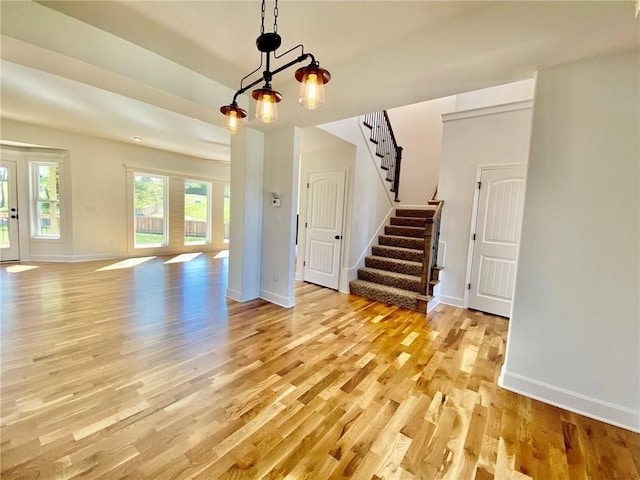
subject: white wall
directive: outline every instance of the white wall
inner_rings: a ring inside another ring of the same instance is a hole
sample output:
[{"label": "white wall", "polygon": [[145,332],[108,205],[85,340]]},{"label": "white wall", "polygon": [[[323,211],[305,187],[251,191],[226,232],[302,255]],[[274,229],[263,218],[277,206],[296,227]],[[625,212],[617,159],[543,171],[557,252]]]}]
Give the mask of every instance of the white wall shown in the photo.
[{"label": "white wall", "polygon": [[535,88],[535,78],[525,80],[458,94],[456,97],[455,111],[465,111],[507,103],[532,100]]},{"label": "white wall", "polygon": [[[388,190],[388,185],[381,172],[378,159],[372,156],[368,142],[365,138],[361,129],[359,116],[352,118],[318,126],[322,129],[354,145],[355,149],[355,164],[353,174],[354,182],[351,194],[353,203],[348,231],[350,239],[348,249],[346,266],[341,275],[341,291],[348,291],[348,282],[357,278],[357,269],[364,266],[364,257],[370,253],[372,245],[377,244],[378,235],[383,231],[384,226],[396,206],[392,199]],[[347,284],[344,288],[343,281],[346,277]]]},{"label": "white wall", "polygon": [[640,432],[640,272],[639,268],[640,170],[640,130],[640,56],[636,53],[603,57],[543,70],[538,75],[523,227],[513,314],[510,324],[507,352],[501,383],[505,388]]},{"label": "white wall", "polygon": [[[301,131],[295,127],[286,127],[265,133],[264,145],[263,201],[262,216],[262,247],[260,297],[284,307],[292,307],[295,303],[293,289],[294,285],[296,217],[298,209],[298,196],[300,141]],[[280,207],[273,207],[271,192],[279,193],[281,202]]]},{"label": "white wall", "polygon": [[442,136],[442,114],[454,111],[456,103],[456,96],[450,96],[443,98],[406,106],[391,109],[387,111],[399,146],[403,147],[399,192],[400,205],[407,206],[425,206],[434,188],[438,182]]},{"label": "white wall", "polygon": [[339,290],[348,293],[348,247],[350,243],[350,229],[353,207],[353,195],[348,194],[354,190],[354,172],[356,156],[356,150],[355,146],[316,127],[312,127],[302,130],[300,174],[299,201],[300,226],[297,250],[296,278],[303,279],[303,260],[305,256],[305,231],[304,227],[307,215],[307,192],[306,185],[309,173],[316,172],[343,171],[347,172],[345,188],[345,206],[343,222],[344,226],[342,246],[343,250]]},{"label": "white wall", "polygon": [[464,306],[468,251],[471,231],[471,219],[477,168],[480,165],[527,163],[531,120],[531,102],[519,102],[517,103],[472,110],[468,112],[456,112],[444,116],[444,123],[440,172],[438,190],[438,198],[444,201],[440,234],[442,266],[440,298],[441,302],[459,306]]},{"label": "white wall", "polygon": [[[69,184],[66,194],[72,197],[70,238],[63,242],[33,240],[29,242],[28,249],[31,259],[72,261],[105,258],[123,257],[131,254],[128,248],[127,181],[125,164],[138,168],[179,174],[184,176],[218,180],[222,183],[230,181],[228,164],[143,147],[11,120],[3,119],[1,123],[2,140],[40,145],[68,151],[65,167],[66,180]],[[164,249],[162,253],[177,253],[185,251],[194,251],[194,247]],[[140,255],[160,253],[152,248],[135,252]],[[223,243],[206,248],[223,248]],[[195,250],[205,249],[201,246]]]},{"label": "white wall", "polygon": [[264,197],[263,190],[264,136],[262,132],[249,128],[245,128],[231,137],[231,179],[230,230],[227,297],[237,301],[246,301],[260,297],[260,291],[262,242],[262,213]]}]

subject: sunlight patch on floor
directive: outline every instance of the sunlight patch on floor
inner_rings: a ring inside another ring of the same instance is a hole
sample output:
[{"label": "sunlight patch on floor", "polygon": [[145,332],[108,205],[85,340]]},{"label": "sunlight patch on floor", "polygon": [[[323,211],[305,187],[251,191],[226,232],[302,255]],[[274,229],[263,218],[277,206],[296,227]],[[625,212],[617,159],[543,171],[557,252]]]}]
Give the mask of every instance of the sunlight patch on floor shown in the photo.
[{"label": "sunlight patch on floor", "polygon": [[216,254],[214,258],[228,258],[229,254],[229,250],[223,250]]},{"label": "sunlight patch on floor", "polygon": [[201,252],[194,252],[196,253],[181,254],[171,259],[164,262],[165,264],[180,263],[184,263],[190,261],[199,256],[203,253]]},{"label": "sunlight patch on floor", "polygon": [[102,271],[122,269],[127,268],[131,268],[153,259],[157,257],[151,256],[149,257],[140,257],[127,259],[98,269],[95,271]]},{"label": "sunlight patch on floor", "polygon": [[31,265],[13,265],[6,268],[7,272],[11,274],[15,273],[19,273],[39,268],[39,266]]}]

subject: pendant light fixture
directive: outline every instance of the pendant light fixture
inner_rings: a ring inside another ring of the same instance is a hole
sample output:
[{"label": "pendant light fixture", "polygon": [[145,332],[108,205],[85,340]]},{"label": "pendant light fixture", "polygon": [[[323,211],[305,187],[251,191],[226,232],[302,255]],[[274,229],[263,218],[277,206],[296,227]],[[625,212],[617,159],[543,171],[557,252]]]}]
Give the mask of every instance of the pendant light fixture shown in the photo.
[{"label": "pendant light fixture", "polygon": [[[231,103],[220,108],[221,113],[226,116],[226,127],[234,134],[240,129],[243,119],[247,117],[247,112],[238,106],[237,97],[252,88],[264,82],[263,86],[252,91],[252,96],[257,102],[255,118],[265,123],[272,123],[278,120],[277,104],[283,99],[281,94],[272,88],[271,82],[274,75],[296,64],[309,60],[309,65],[296,69],[295,78],[301,83],[299,97],[300,104],[309,109],[316,109],[322,107],[324,100],[324,85],[332,78],[328,71],[320,67],[318,62],[312,54],[304,52],[304,46],[300,44],[279,55],[275,53],[281,44],[281,38],[277,31],[278,9],[278,0],[275,0],[273,32],[265,32],[265,22],[266,0],[262,0],[260,36],[256,39],[256,45],[261,57],[260,65],[241,80],[239,89],[235,94]],[[271,66],[272,54],[274,59],[279,59],[293,52],[300,48],[300,54],[294,59],[272,71]],[[258,78],[244,86],[244,82],[262,69],[264,64],[265,69]]]}]

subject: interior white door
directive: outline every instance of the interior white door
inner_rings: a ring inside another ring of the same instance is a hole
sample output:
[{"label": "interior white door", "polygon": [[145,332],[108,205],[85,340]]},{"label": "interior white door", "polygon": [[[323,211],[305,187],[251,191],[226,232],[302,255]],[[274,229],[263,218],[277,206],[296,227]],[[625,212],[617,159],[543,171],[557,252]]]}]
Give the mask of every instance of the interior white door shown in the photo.
[{"label": "interior white door", "polygon": [[6,161],[0,162],[0,261],[16,261],[20,260],[18,221],[17,188],[16,175],[16,162]]},{"label": "interior white door", "polygon": [[338,289],[339,285],[340,263],[342,250],[342,231],[345,189],[345,171],[336,171],[332,172],[310,173],[308,177],[307,214],[306,222],[305,257],[303,269],[303,280],[334,289]]},{"label": "interior white door", "polygon": [[526,167],[523,165],[483,170],[480,178],[474,238],[471,277],[469,288],[469,307],[486,312],[506,317],[510,316],[516,277],[516,269],[524,204]]}]

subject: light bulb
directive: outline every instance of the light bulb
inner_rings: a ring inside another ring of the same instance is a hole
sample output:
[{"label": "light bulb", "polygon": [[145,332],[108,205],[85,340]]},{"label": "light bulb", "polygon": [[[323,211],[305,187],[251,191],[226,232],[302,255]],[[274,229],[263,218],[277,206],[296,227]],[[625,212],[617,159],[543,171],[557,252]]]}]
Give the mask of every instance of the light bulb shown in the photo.
[{"label": "light bulb", "polygon": [[278,100],[275,94],[270,92],[262,92],[257,100],[256,113],[256,118],[265,123],[272,123],[278,120],[277,102]]},{"label": "light bulb", "polygon": [[306,72],[302,80],[300,89],[299,100],[300,104],[306,108],[311,109],[316,109],[322,107],[324,103],[324,88],[322,79],[315,70],[313,70]]},{"label": "light bulb", "polygon": [[238,131],[240,124],[239,120],[237,116],[237,112],[233,110],[232,110],[227,114],[226,118],[227,120],[226,127],[230,130],[231,134],[235,134]]},{"label": "light bulb", "polygon": [[242,119],[246,117],[246,112],[242,109],[238,107],[235,101],[231,104],[220,107],[220,111],[225,117],[225,127],[229,130],[231,134],[235,134],[241,129],[242,125]]}]

